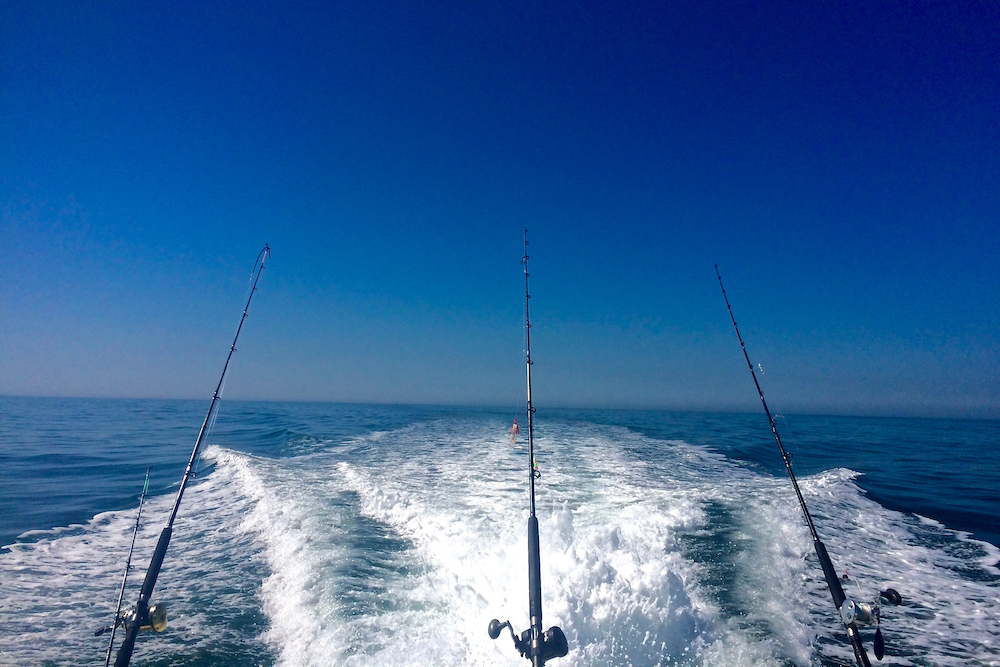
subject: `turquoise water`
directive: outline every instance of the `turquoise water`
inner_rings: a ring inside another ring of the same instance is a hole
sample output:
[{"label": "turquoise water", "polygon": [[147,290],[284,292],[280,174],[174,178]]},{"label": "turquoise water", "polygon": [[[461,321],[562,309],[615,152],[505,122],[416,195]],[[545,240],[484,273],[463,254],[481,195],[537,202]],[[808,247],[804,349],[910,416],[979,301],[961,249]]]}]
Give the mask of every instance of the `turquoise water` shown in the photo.
[{"label": "turquoise water", "polygon": [[[140,638],[134,664],[455,664],[524,664],[506,636],[493,643],[484,631],[490,617],[509,618],[518,631],[527,627],[525,458],[523,443],[511,449],[505,433],[519,410],[363,405],[225,402],[181,511],[155,597],[171,605],[171,625],[163,635]],[[763,415],[539,409],[537,423],[544,624],[560,624],[570,641],[571,655],[550,664],[852,665],[804,524]],[[900,590],[908,604],[885,610],[887,664],[992,664],[1000,662],[1000,572],[996,567],[1000,540],[1000,421],[785,416],[778,421],[812,514],[838,568],[851,573],[850,593],[864,600],[888,585]],[[146,466],[154,468],[128,596],[133,599],[209,402],[6,398],[0,400],[0,543],[9,545],[0,555],[0,664],[102,664],[104,641],[91,633],[111,618]]]}]

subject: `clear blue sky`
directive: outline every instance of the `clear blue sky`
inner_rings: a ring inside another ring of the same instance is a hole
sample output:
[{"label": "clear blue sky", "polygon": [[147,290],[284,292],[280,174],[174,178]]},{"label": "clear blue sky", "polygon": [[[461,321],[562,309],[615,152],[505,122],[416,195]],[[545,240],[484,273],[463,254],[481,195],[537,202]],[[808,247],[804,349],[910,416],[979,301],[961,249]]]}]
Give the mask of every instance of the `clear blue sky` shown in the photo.
[{"label": "clear blue sky", "polygon": [[153,397],[209,397],[238,319],[253,259],[265,241],[274,249],[228,380],[227,398],[522,405],[523,395],[522,232],[530,229],[535,397],[539,406],[759,409],[713,270],[717,262],[772,407],[789,411],[1000,417],[1000,4],[924,2],[570,2],[212,3],[45,2],[6,0],[0,10],[0,394]]}]

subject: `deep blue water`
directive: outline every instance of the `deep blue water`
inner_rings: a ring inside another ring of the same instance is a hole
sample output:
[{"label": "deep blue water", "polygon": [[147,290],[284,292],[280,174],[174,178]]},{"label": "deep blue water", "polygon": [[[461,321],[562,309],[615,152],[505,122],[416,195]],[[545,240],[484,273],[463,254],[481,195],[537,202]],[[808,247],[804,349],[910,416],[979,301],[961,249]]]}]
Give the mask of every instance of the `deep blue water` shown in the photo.
[{"label": "deep blue water", "polygon": [[[526,506],[523,444],[511,449],[505,431],[521,409],[324,404],[224,402],[195,483],[186,497],[157,592],[171,599],[173,621],[167,634],[141,641],[136,664],[520,664],[508,638],[492,642],[484,635],[488,618],[507,615],[518,629],[526,628],[524,517]],[[538,409],[537,423],[545,614],[567,631],[572,651],[560,664],[852,664],[764,414]],[[903,419],[784,415],[778,424],[820,533],[839,567],[852,573],[860,598],[891,584],[913,603],[888,612],[885,629],[893,664],[1000,663],[1000,572],[995,568],[1000,540],[1000,421]],[[0,398],[0,544],[10,545],[0,555],[0,663],[98,664],[104,659],[100,640],[60,628],[54,643],[47,628],[71,608],[83,623],[99,626],[110,616],[145,470],[152,466],[150,494],[131,581],[136,588],[207,409],[207,401]]]},{"label": "deep blue water", "polygon": [[[0,545],[7,545],[24,532],[86,522],[99,512],[135,507],[145,472],[150,467],[150,494],[171,492],[180,481],[210,401],[0,397]],[[225,401],[210,442],[265,456],[278,457],[295,453],[298,444],[317,437],[341,440],[380,429],[397,428],[447,411],[406,406],[255,403]]]}]

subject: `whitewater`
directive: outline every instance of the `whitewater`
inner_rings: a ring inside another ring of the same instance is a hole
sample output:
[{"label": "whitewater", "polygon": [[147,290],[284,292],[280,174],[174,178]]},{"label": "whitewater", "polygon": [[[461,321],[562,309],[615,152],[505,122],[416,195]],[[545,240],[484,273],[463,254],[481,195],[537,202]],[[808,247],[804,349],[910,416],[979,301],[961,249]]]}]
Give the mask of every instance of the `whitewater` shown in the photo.
[{"label": "whitewater", "polygon": [[[511,423],[501,411],[473,410],[381,417],[375,407],[346,434],[330,427],[321,407],[311,406],[306,416],[288,407],[300,426],[288,429],[249,407],[231,416],[230,428],[203,452],[198,479],[187,491],[154,598],[171,609],[166,633],[139,637],[134,665],[523,665],[506,632],[495,642],[485,632],[490,618],[509,619],[517,631],[527,628],[527,452],[523,438],[512,448],[506,435]],[[540,410],[536,432],[544,626],[559,625],[566,634],[571,652],[553,665],[852,665],[853,659],[814,554],[809,534],[787,479],[727,450],[721,433],[718,448],[650,434],[591,416],[547,419]],[[885,586],[901,591],[905,605],[883,608],[888,665],[1000,665],[1000,576],[997,547],[920,514],[887,508],[870,498],[857,471],[835,467],[800,476],[805,499],[837,568],[849,572],[848,595],[868,601]],[[106,639],[92,633],[110,620],[135,517],[135,503],[79,522],[25,532],[0,554],[0,664],[102,664]],[[127,599],[133,598],[174,497],[169,484],[146,502]],[[740,436],[767,456],[766,432]],[[862,633],[870,648],[872,631]]]}]

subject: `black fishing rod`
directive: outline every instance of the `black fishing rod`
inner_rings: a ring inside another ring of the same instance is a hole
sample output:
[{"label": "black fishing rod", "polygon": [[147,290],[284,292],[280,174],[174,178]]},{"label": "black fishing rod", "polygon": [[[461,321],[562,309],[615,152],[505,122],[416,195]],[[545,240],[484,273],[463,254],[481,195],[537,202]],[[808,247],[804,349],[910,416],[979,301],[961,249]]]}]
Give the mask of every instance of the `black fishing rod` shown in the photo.
[{"label": "black fishing rod", "polygon": [[131,568],[131,560],[140,523],[142,510],[148,487],[149,475],[151,468],[147,468],[144,484],[140,497],[140,501],[128,555],[118,598],[114,620],[110,626],[96,631],[95,637],[110,631],[111,635],[106,655],[105,667],[109,665],[113,649],[116,630],[122,621],[121,610],[128,574]]},{"label": "black fishing rod", "polygon": [[[870,667],[870,662],[861,640],[857,625],[879,624],[880,614],[877,597],[874,604],[854,601],[846,596],[835,568],[824,544],[820,538],[801,492],[792,468],[791,459],[784,448],[776,428],[776,424],[768,407],[740,333],[725,291],[717,265],[715,265],[718,280],[735,330],[769,423],[797,497],[803,514],[813,539],[814,548],[823,571],[825,579],[836,607],[846,628],[858,667]],[[881,597],[893,604],[899,604],[901,600],[898,592],[890,588],[880,593]],[[874,647],[877,659],[881,660],[883,656],[883,641],[879,627],[876,634]]]},{"label": "black fishing rod", "polygon": [[[140,628],[151,627],[157,632],[162,631],[166,624],[166,614],[164,605],[155,605],[151,608],[149,603],[171,538],[173,526],[183,495],[193,471],[202,444],[210,429],[210,421],[217,408],[224,380],[253,296],[257,289],[257,283],[264,268],[265,261],[270,258],[270,248],[266,243],[255,261],[252,286],[223,369],[180,485],[174,504],[166,524],[162,530],[145,576],[137,603],[134,608],[127,610],[123,622],[126,628],[126,634],[116,658],[115,667],[128,667]],[[162,622],[154,610],[162,611]]]},{"label": "black fishing rod", "polygon": [[491,638],[496,639],[504,627],[508,628],[515,645],[522,656],[530,660],[533,667],[542,667],[548,659],[566,656],[568,652],[568,643],[562,630],[556,625],[542,633],[542,612],[539,535],[535,501],[535,479],[540,475],[535,464],[533,449],[533,416],[535,409],[532,404],[531,385],[530,323],[529,308],[528,273],[527,234],[525,229],[524,241],[525,253],[521,261],[524,266],[525,286],[526,365],[527,383],[527,409],[529,452],[528,464],[530,496],[530,513],[528,521],[528,559],[530,628],[522,632],[519,639],[508,620],[501,624],[497,619],[492,619],[487,630]]}]

